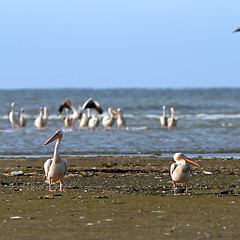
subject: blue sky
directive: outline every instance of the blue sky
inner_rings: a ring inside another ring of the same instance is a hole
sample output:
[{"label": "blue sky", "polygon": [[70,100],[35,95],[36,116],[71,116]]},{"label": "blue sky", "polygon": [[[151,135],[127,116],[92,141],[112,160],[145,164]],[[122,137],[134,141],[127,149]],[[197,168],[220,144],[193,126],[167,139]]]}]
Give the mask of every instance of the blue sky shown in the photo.
[{"label": "blue sky", "polygon": [[239,72],[240,56],[240,33],[232,33],[236,28],[240,27],[239,14],[240,0],[170,0],[166,1],[158,0],[65,0],[37,1],[27,0],[0,1],[0,69],[1,89],[26,88],[61,88],[65,87],[82,88],[113,88],[117,87],[166,88],[203,87],[240,87],[240,76]]}]

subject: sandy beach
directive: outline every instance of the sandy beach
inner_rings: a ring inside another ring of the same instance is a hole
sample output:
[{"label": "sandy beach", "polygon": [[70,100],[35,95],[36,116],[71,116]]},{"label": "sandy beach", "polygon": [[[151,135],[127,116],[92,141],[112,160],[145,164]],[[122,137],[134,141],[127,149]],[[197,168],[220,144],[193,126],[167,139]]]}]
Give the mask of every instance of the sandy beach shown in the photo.
[{"label": "sandy beach", "polygon": [[[224,159],[214,158],[194,158],[202,167],[193,167],[189,191],[191,195],[185,195],[173,196],[173,192],[169,170],[172,158],[154,157],[135,157],[130,156],[120,157],[67,157],[69,165],[68,174],[64,180],[64,186],[65,192],[48,192],[48,185],[44,182],[43,163],[47,158],[0,158],[1,202],[1,214],[0,221],[1,239],[60,239],[71,237],[75,239],[125,239],[129,237],[133,239],[182,239],[214,239],[219,238],[236,239],[240,231],[238,227],[239,211],[239,186],[240,160],[231,158]],[[24,172],[20,176],[12,175],[14,171],[19,173]],[[178,187],[179,194],[184,191],[184,187]],[[59,188],[58,183],[53,188]]]}]

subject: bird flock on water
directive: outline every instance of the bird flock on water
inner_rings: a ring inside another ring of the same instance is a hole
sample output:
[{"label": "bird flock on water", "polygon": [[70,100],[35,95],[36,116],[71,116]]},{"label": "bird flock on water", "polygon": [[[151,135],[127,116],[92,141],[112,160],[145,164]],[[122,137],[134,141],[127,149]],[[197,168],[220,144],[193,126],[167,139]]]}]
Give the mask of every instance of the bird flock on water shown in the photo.
[{"label": "bird flock on water", "polygon": [[[120,107],[116,111],[109,107],[108,110],[108,115],[103,117],[99,115],[103,113],[103,109],[97,101],[90,97],[82,106],[75,107],[69,98],[66,98],[58,108],[59,113],[59,117],[63,120],[65,129],[75,129],[75,123],[78,122],[78,125],[77,129],[80,130],[84,128],[92,130],[98,130],[99,124],[101,122],[104,129],[108,129],[112,130],[114,124],[116,121],[118,129],[126,125],[126,119]],[[13,128],[22,128],[26,127],[26,119],[24,113],[24,108],[21,108],[19,113],[15,111],[15,103],[11,103],[11,110],[9,113],[9,120]],[[175,111],[173,107],[170,108],[170,115],[171,116],[167,117],[166,110],[166,106],[163,106],[163,113],[160,117],[160,125],[169,129],[176,128],[177,123],[177,119],[175,117]],[[43,130],[46,128],[48,121],[48,110],[46,106],[39,108],[39,114],[34,121],[34,124],[38,130]],[[92,109],[94,109],[96,113],[92,114]]]}]

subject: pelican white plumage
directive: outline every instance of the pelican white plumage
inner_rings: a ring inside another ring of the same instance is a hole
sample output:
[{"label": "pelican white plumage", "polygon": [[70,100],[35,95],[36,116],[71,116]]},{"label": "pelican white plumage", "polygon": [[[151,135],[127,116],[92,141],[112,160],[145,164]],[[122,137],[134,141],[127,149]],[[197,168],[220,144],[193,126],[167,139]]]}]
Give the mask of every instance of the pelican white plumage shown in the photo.
[{"label": "pelican white plumage", "polygon": [[24,116],[24,108],[21,108],[20,112],[19,125],[21,127],[26,127],[26,120]]},{"label": "pelican white plumage", "polygon": [[39,130],[44,130],[47,124],[47,120],[44,115],[46,115],[46,112],[43,116],[43,109],[44,108],[40,107],[39,112],[39,116],[35,119],[34,124],[37,128]]},{"label": "pelican white plumage", "polygon": [[94,116],[91,116],[90,120],[89,118],[88,127],[91,129],[89,130],[93,130],[95,128],[96,131],[99,124],[99,118],[97,116],[93,115]]},{"label": "pelican white plumage", "polygon": [[109,109],[108,107],[108,111],[109,115],[108,116],[104,116],[102,120],[102,124],[106,130],[109,126],[110,130],[112,130],[112,127],[115,121],[115,118],[113,114],[117,114],[116,111],[115,111],[110,107]]},{"label": "pelican white plumage", "polygon": [[176,127],[177,123],[177,121],[174,116],[175,114],[174,108],[172,107],[171,106],[170,111],[171,115],[169,119],[168,120],[168,129],[170,129],[174,127]]},{"label": "pelican white plumage", "polygon": [[186,186],[186,195],[188,192],[188,184],[190,177],[190,164],[200,167],[200,165],[191,159],[185,156],[184,154],[180,153],[175,153],[173,157],[175,162],[172,164],[171,165],[170,169],[170,173],[172,180],[174,191],[174,195],[176,195],[176,184],[179,183],[184,183]]},{"label": "pelican white plumage", "polygon": [[166,114],[166,106],[161,107],[163,108],[163,114],[160,118],[160,123],[162,127],[168,126],[168,120]]},{"label": "pelican white plumage", "polygon": [[117,124],[118,128],[119,128],[123,126],[125,126],[126,122],[126,120],[123,116],[123,112],[122,112],[121,108],[118,108],[116,112],[117,112]]},{"label": "pelican white plumage", "polygon": [[69,116],[68,110],[70,109],[66,108],[65,110],[66,114],[64,120],[64,124],[66,129],[71,128],[72,128],[72,121]]},{"label": "pelican white plumage", "polygon": [[59,191],[63,191],[63,179],[67,172],[67,160],[61,158],[61,157],[58,150],[59,150],[59,146],[61,142],[62,136],[63,138],[63,133],[61,130],[57,130],[55,134],[44,143],[44,145],[46,145],[54,141],[55,140],[57,140],[55,146],[54,153],[52,158],[47,160],[44,164],[44,168],[46,179],[46,180],[49,184],[49,191],[52,191],[52,183],[58,181],[60,182],[60,186]]},{"label": "pelican white plumage", "polygon": [[80,121],[78,128],[78,130],[79,130],[84,127],[88,127],[89,117],[86,113],[83,113],[82,118],[78,121]]},{"label": "pelican white plumage", "polygon": [[14,109],[15,103],[11,103],[11,111],[9,113],[9,120],[12,126],[12,128],[18,127],[16,128],[20,127],[19,122],[17,118],[17,114]]}]

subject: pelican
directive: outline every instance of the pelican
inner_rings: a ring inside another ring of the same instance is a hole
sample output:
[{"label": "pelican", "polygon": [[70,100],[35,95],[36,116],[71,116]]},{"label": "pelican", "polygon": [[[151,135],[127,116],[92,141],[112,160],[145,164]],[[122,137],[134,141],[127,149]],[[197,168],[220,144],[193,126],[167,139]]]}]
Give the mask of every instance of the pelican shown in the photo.
[{"label": "pelican", "polygon": [[172,164],[170,168],[170,173],[172,180],[174,191],[174,195],[176,195],[176,184],[179,183],[185,183],[186,187],[186,195],[188,192],[188,184],[190,177],[190,165],[188,164],[192,164],[197,166],[200,167],[200,165],[191,159],[185,156],[184,154],[180,153],[175,153],[173,157],[175,162],[175,163]]},{"label": "pelican", "polygon": [[9,113],[9,121],[11,122],[12,126],[12,128],[19,127],[20,127],[19,123],[17,119],[16,112],[14,110],[15,103],[11,103],[11,111]]},{"label": "pelican", "polygon": [[116,111],[115,112],[112,108],[108,108],[108,110],[109,116],[107,116],[103,117],[102,122],[102,124],[106,130],[108,126],[109,128],[110,126],[110,130],[112,130],[112,127],[115,121],[114,115],[112,114],[117,114]]},{"label": "pelican", "polygon": [[[45,119],[44,115],[43,117],[43,109],[44,108],[40,107],[39,112],[39,116],[35,119],[34,124],[37,128],[39,130],[44,130],[47,124],[47,119]],[[45,116],[46,114],[46,113],[44,114]]]},{"label": "pelican", "polygon": [[62,112],[64,108],[68,108],[68,109],[72,110],[73,113],[70,118],[72,119],[72,127],[74,130],[74,125],[76,120],[81,118],[82,113],[81,112],[81,107],[79,107],[79,111],[80,110],[79,112],[73,105],[70,99],[68,98],[66,98],[64,102],[60,105],[59,109],[58,109],[61,115],[61,111]]},{"label": "pelican", "polygon": [[69,117],[68,110],[70,109],[66,108],[65,110],[66,114],[64,120],[65,129],[66,128],[72,128],[72,122],[70,118]]},{"label": "pelican", "polygon": [[59,191],[63,191],[63,179],[67,172],[67,160],[61,158],[58,151],[61,140],[63,136],[63,132],[61,130],[57,130],[55,134],[44,143],[44,146],[54,141],[54,140],[58,140],[57,141],[55,145],[54,153],[52,158],[47,160],[44,164],[44,169],[46,178],[46,182],[50,183],[49,184],[49,191],[52,191],[52,183],[58,181],[60,182],[60,186]]},{"label": "pelican", "polygon": [[126,121],[123,116],[122,110],[119,108],[117,110],[117,124],[118,128],[123,127],[121,126],[125,126],[126,122]]},{"label": "pelican", "polygon": [[78,121],[80,121],[78,128],[78,130],[79,130],[84,127],[88,127],[89,117],[86,113],[83,113],[82,118]]},{"label": "pelican", "polygon": [[98,102],[92,98],[90,98],[83,104],[82,108],[83,110],[86,109],[90,109],[94,108],[99,114],[102,114],[103,113],[103,109],[102,108]]},{"label": "pelican", "polygon": [[171,129],[172,127],[176,127],[177,121],[174,116],[175,112],[173,107],[171,107],[170,110],[171,115],[169,119],[168,120],[168,129]]},{"label": "pelican", "polygon": [[168,120],[166,114],[166,106],[161,107],[163,108],[163,114],[160,118],[160,122],[162,127],[168,126]]},{"label": "pelican", "polygon": [[24,108],[21,108],[20,112],[19,125],[21,127],[26,127],[26,120],[24,116]]},{"label": "pelican", "polygon": [[94,115],[89,119],[88,126],[90,129],[91,130],[93,130],[94,127],[96,131],[99,124],[99,118],[96,116]]}]

